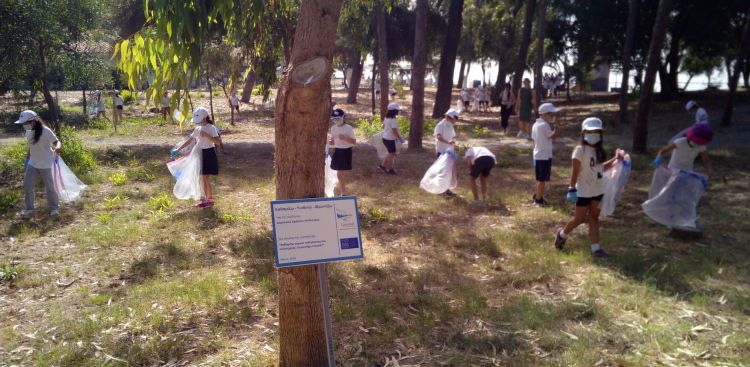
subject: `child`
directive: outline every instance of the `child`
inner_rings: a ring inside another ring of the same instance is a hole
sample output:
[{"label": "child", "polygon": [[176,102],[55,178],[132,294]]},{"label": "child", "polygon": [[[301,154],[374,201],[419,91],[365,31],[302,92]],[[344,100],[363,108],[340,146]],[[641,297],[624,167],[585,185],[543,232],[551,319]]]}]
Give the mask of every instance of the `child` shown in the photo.
[{"label": "child", "polygon": [[352,126],[345,123],[344,118],[345,112],[341,109],[336,109],[332,112],[331,119],[334,124],[330,129],[330,135],[329,144],[335,147],[331,160],[330,168],[337,171],[337,177],[339,185],[339,195],[344,196],[346,191],[345,172],[352,170],[352,148],[356,143],[356,138]]},{"label": "child", "polygon": [[487,92],[484,86],[480,86],[476,91],[476,97],[478,101],[479,105],[479,109],[485,111],[483,112],[488,112],[489,108],[489,99],[487,93]]},{"label": "child", "polygon": [[602,138],[603,125],[600,119],[593,117],[589,117],[582,122],[581,140],[574,150],[572,156],[572,172],[569,189],[565,199],[576,204],[574,217],[569,220],[565,227],[556,231],[555,246],[558,250],[562,250],[568,235],[579,225],[585,221],[588,213],[589,234],[591,242],[591,251],[594,256],[600,258],[610,256],[599,245],[599,222],[600,204],[604,195],[604,172],[610,169],[617,160],[621,160],[623,156],[619,155],[607,161]]},{"label": "child", "polygon": [[461,98],[463,102],[463,107],[467,112],[470,111],[470,104],[471,104],[470,100],[469,93],[465,87],[462,87],[460,92]]},{"label": "child", "polygon": [[705,146],[713,139],[713,132],[708,124],[697,122],[690,128],[689,128],[683,137],[677,139],[672,143],[660,150],[653,162],[654,167],[657,168],[664,162],[662,157],[671,152],[672,154],[668,166],[671,169],[693,172],[694,168],[694,162],[699,154],[706,167],[709,177],[713,173]]},{"label": "child", "polygon": [[516,94],[516,101],[515,103],[516,113],[519,117],[519,131],[517,136],[521,137],[525,136],[529,139],[529,127],[531,123],[532,115],[534,104],[535,91],[531,90],[531,83],[529,78],[523,78],[523,85]]},{"label": "child", "polygon": [[25,168],[24,184],[25,202],[26,207],[21,213],[21,218],[29,218],[35,213],[35,194],[34,189],[37,181],[37,177],[41,176],[46,192],[50,216],[59,216],[59,198],[54,186],[52,168],[61,148],[61,144],[52,130],[46,127],[34,111],[27,110],[22,112],[15,124],[23,126],[26,132],[26,136],[29,146],[24,164]]},{"label": "child", "polygon": [[391,88],[389,89],[389,93],[390,95],[392,100],[395,100],[397,97],[397,90],[395,88]]},{"label": "child", "polygon": [[199,208],[213,206],[214,202],[210,176],[214,176],[218,175],[219,169],[218,160],[215,148],[215,143],[223,147],[223,144],[217,128],[210,119],[208,110],[203,107],[198,107],[193,112],[191,121],[200,126],[196,127],[190,138],[178,148],[172,151],[172,155],[190,145],[194,141],[197,143],[195,149],[201,149],[201,159],[200,182],[205,198],[193,206]]},{"label": "child", "polygon": [[387,106],[386,118],[383,121],[384,128],[382,136],[383,136],[382,140],[388,152],[383,162],[378,167],[387,174],[396,175],[396,173],[393,168],[396,154],[396,139],[403,143],[406,139],[400,133],[396,117],[400,111],[400,107],[397,103],[393,102]]},{"label": "child", "polygon": [[[691,100],[686,103],[685,108],[687,112],[695,114],[695,124],[708,124],[708,116],[706,110],[699,106],[697,102],[693,100]],[[670,145],[680,138],[684,137],[687,132],[690,128],[686,128],[674,136],[668,141]]]},{"label": "child", "polygon": [[556,139],[556,130],[550,124],[556,126],[557,114],[560,110],[550,103],[544,103],[539,108],[538,112],[540,116],[533,125],[531,136],[534,144],[533,155],[535,171],[536,181],[535,191],[532,197],[533,205],[541,207],[548,203],[543,199],[545,183],[551,179],[551,168],[553,152],[553,146],[552,142]]},{"label": "child", "polygon": [[240,111],[240,102],[237,96],[236,91],[233,91],[231,96],[230,99],[231,108],[235,110],[239,115]]},{"label": "child", "polygon": [[513,106],[515,99],[510,83],[506,83],[505,87],[501,93],[501,127],[503,130],[504,135],[507,135],[507,127],[508,129],[510,115],[512,114]]},{"label": "child", "polygon": [[95,90],[93,93],[94,97],[94,101],[96,110],[96,114],[95,118],[103,117],[104,118],[109,122],[113,122],[106,116],[105,102],[99,90]]},{"label": "child", "polygon": [[116,133],[117,129],[117,125],[120,120],[121,122],[124,106],[124,102],[120,95],[120,90],[114,90],[114,98],[113,105],[114,103],[113,119],[113,123],[115,131]]},{"label": "child", "polygon": [[496,159],[493,153],[484,147],[472,147],[467,150],[464,156],[470,169],[470,174],[469,181],[473,196],[475,201],[480,200],[477,189],[476,180],[481,175],[480,181],[481,183],[481,200],[487,200],[487,179],[496,163]]},{"label": "child", "polygon": [[[457,122],[459,118],[459,112],[453,109],[449,109],[445,114],[443,119],[436,126],[434,132],[435,140],[436,158],[439,158],[441,155],[450,151],[455,153],[456,140],[455,142],[456,134],[454,126]],[[442,194],[445,196],[454,196],[455,194],[451,190],[447,190]]]}]

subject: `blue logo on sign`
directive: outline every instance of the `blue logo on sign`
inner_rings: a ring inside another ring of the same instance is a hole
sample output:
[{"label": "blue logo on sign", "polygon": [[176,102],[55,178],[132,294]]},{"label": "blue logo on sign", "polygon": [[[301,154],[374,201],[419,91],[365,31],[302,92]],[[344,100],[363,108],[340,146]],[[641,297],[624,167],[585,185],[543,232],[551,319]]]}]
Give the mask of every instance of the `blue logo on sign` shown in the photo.
[{"label": "blue logo on sign", "polygon": [[344,238],[340,239],[340,243],[342,251],[343,250],[350,249],[354,249],[359,247],[359,239],[355,237],[353,238]]}]

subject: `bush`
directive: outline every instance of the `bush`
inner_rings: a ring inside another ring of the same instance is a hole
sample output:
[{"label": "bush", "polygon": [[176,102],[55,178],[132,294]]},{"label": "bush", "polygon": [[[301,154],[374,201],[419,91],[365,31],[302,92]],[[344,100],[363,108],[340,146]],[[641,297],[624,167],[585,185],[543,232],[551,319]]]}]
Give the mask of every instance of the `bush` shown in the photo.
[{"label": "bush", "polygon": [[479,125],[475,125],[472,130],[473,135],[477,138],[481,138],[488,137],[490,133],[489,129],[487,127],[483,127]]},{"label": "bush", "polygon": [[166,194],[163,194],[156,197],[149,197],[149,206],[151,210],[156,211],[162,211],[171,207],[174,205],[174,201]]},{"label": "bush", "polygon": [[59,138],[62,144],[62,147],[60,155],[67,164],[76,175],[82,175],[96,171],[98,167],[97,163],[91,151],[85,147],[82,139],[78,136],[73,127],[63,125]]},{"label": "bush", "polygon": [[375,116],[371,118],[366,118],[355,120],[354,124],[362,133],[366,138],[368,138],[382,131],[383,127],[381,120],[378,116]]},{"label": "bush", "polygon": [[408,138],[410,130],[410,119],[406,116],[398,115],[397,118],[397,123],[399,127],[399,130],[404,138]]},{"label": "bush", "polygon": [[123,102],[127,105],[131,104],[136,101],[136,95],[130,91],[128,90],[121,90],[121,95]]},{"label": "bush", "polygon": [[5,213],[9,211],[13,208],[18,205],[21,200],[21,193],[17,189],[13,191],[9,191],[4,193],[0,193],[0,214]]},{"label": "bush", "polygon": [[109,178],[109,181],[115,186],[121,186],[125,184],[126,183],[128,178],[126,174],[121,172],[115,172],[117,173],[113,173]]},{"label": "bush", "polygon": [[28,148],[26,142],[18,142],[0,149],[0,176],[4,178],[2,183],[0,185],[6,185],[12,182],[16,182],[23,177],[24,171],[24,162]]}]

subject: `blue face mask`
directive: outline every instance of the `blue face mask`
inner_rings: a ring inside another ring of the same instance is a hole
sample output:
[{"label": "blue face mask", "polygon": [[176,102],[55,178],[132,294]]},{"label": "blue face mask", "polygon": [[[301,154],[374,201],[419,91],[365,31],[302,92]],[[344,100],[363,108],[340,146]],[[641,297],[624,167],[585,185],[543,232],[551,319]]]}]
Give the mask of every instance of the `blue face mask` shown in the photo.
[{"label": "blue face mask", "polygon": [[591,145],[595,145],[601,141],[601,135],[598,133],[586,133],[584,136],[584,141]]}]

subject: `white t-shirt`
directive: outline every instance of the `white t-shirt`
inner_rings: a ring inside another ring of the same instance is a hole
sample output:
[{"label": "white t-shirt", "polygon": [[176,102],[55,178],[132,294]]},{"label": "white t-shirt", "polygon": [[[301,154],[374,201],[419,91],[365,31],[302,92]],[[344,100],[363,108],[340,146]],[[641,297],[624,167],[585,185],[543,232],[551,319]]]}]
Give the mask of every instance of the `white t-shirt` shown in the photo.
[{"label": "white t-shirt", "polygon": [[461,97],[463,101],[468,101],[469,99],[469,95],[468,91],[464,90],[463,89],[460,93]]},{"label": "white t-shirt", "polygon": [[344,135],[354,139],[356,138],[353,128],[349,124],[344,124],[340,126],[335,124],[330,128],[330,132],[333,137],[334,143],[334,147],[343,149],[350,148],[354,145],[350,143],[345,141],[344,141],[339,138],[339,135]]},{"label": "white t-shirt", "polygon": [[397,90],[393,88],[390,88],[389,91],[390,94],[393,95],[397,94]]},{"label": "white t-shirt", "polygon": [[705,109],[699,107],[695,115],[695,122],[698,123],[708,123],[708,115]]},{"label": "white t-shirt", "polygon": [[162,106],[165,107],[169,107],[169,98],[168,96],[164,96],[162,100]]},{"label": "white t-shirt", "polygon": [[114,98],[114,104],[116,107],[119,106],[124,106],[124,103],[122,99],[119,95],[116,95]]},{"label": "white t-shirt", "polygon": [[219,135],[218,128],[212,124],[208,124],[204,126],[197,126],[191,136],[192,138],[196,139],[196,146],[200,149],[206,149],[213,148],[216,146],[211,139],[201,136],[201,132],[205,132],[207,134],[211,137],[218,137]]},{"label": "white t-shirt", "polygon": [[669,168],[683,170],[692,172],[694,169],[694,162],[699,154],[706,151],[706,145],[700,145],[690,142],[685,137],[674,140],[673,144],[677,145],[673,151],[669,163]]},{"label": "white t-shirt", "polygon": [[470,158],[473,165],[475,161],[478,158],[487,156],[491,157],[496,162],[496,157],[491,151],[484,147],[470,147],[465,153],[464,158]]},{"label": "white t-shirt", "polygon": [[547,160],[552,159],[553,153],[553,147],[551,137],[554,132],[548,123],[541,119],[537,119],[532,128],[532,132],[531,137],[534,142],[533,158],[536,160]]},{"label": "white t-shirt", "polygon": [[398,135],[397,135],[391,130],[394,128],[398,130],[398,126],[396,118],[385,118],[383,121],[384,126],[383,135],[383,139],[392,140],[398,140]]},{"label": "white t-shirt", "polygon": [[442,119],[436,126],[434,131],[434,135],[436,140],[435,144],[435,148],[437,153],[444,153],[448,151],[454,151],[454,145],[449,144],[442,142],[436,139],[439,133],[445,141],[449,141],[454,140],[456,136],[455,130],[453,124],[445,119]]},{"label": "white t-shirt", "polygon": [[29,146],[29,165],[38,169],[48,169],[52,168],[54,162],[55,156],[54,150],[51,147],[52,143],[57,142],[58,139],[52,130],[45,126],[43,129],[39,139],[36,143],[33,143],[34,132],[33,130],[26,132],[26,136]]},{"label": "white t-shirt", "polygon": [[231,105],[235,107],[238,106],[239,106],[239,100],[237,96],[236,95],[232,95],[230,101],[231,99]]},{"label": "white t-shirt", "polygon": [[604,194],[604,183],[603,176],[604,168],[603,163],[596,163],[596,151],[595,147],[578,145],[574,150],[572,155],[572,159],[578,160],[581,164],[576,186],[578,197],[588,198]]},{"label": "white t-shirt", "polygon": [[100,96],[96,98],[96,104],[98,113],[99,112],[103,112],[105,111],[105,107],[104,98]]}]

